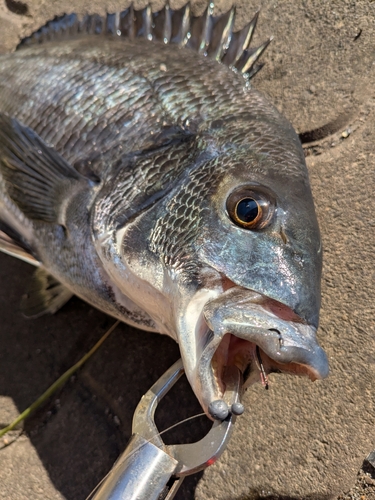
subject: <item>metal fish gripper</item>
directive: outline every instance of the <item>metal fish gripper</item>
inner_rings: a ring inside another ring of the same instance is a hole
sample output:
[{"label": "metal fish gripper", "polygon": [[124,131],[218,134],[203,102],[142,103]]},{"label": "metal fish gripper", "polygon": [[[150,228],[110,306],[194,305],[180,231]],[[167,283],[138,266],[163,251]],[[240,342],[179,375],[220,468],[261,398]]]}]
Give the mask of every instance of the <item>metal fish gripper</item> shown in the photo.
[{"label": "metal fish gripper", "polygon": [[[105,479],[99,485],[91,498],[95,500],[172,500],[185,477],[204,469],[215,462],[225,450],[231,435],[236,418],[236,412],[229,412],[227,417],[222,421],[216,420],[207,435],[198,442],[187,444],[166,445],[163,441],[157,428],[154,419],[156,409],[160,401],[174,385],[184,372],[181,358],[173,366],[169,368],[141,399],[134,413],[132,429],[133,433],[127,447]],[[236,407],[239,401],[241,378],[239,370],[235,366],[227,368],[225,377],[226,389],[223,399],[229,408]]]}]

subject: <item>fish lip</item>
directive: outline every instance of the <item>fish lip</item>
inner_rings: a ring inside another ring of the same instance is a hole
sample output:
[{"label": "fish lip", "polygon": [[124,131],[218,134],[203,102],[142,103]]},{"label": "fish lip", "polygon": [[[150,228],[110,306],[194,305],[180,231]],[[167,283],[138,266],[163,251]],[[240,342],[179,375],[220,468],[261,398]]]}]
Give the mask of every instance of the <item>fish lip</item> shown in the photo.
[{"label": "fish lip", "polygon": [[[312,380],[322,379],[327,377],[329,371],[328,360],[325,352],[319,345],[316,338],[316,326],[307,324],[291,310],[289,310],[290,316],[295,321],[286,321],[261,305],[253,302],[253,312],[262,317],[265,323],[269,322],[269,328],[259,328],[249,325],[248,330],[244,332],[232,332],[230,328],[226,329],[217,324],[217,319],[207,312],[207,306],[203,311],[203,316],[207,326],[207,341],[198,360],[195,377],[196,376],[199,388],[196,392],[206,413],[209,403],[216,399],[221,399],[225,388],[222,376],[224,365],[220,366],[217,359],[217,354],[222,347],[222,343],[228,343],[227,334],[247,342],[248,355],[251,368],[249,377],[244,382],[244,387],[254,382],[254,371],[260,380],[259,371],[256,367],[254,352],[258,345],[267,373],[279,371],[301,375],[306,375]],[[284,312],[288,309],[285,305],[280,304]],[[257,293],[250,290],[242,290],[241,292]],[[245,370],[237,365],[244,374]],[[219,318],[223,319],[223,315],[219,313]],[[212,309],[213,300],[209,305]],[[263,296],[267,304],[267,297]]]}]

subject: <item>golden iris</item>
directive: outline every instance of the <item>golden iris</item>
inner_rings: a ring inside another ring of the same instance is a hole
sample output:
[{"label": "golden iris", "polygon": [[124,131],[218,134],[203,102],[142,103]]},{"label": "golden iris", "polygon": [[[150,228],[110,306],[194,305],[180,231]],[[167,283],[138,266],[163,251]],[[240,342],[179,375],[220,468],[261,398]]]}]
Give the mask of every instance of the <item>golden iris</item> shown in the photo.
[{"label": "golden iris", "polygon": [[261,186],[254,187],[250,186],[241,186],[232,192],[228,197],[226,201],[226,208],[229,216],[235,224],[245,229],[262,229],[270,223],[275,210],[275,198],[270,190]]}]

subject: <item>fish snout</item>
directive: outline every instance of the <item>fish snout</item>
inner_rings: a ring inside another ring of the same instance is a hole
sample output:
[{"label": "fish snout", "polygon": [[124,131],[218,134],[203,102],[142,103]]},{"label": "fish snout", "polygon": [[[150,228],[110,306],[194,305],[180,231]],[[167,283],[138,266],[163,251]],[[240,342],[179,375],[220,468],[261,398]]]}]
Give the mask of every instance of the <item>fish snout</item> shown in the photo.
[{"label": "fish snout", "polygon": [[306,373],[312,380],[322,379],[327,377],[329,373],[329,366],[327,356],[325,352],[318,344],[316,340],[314,340],[308,345],[301,347],[294,345],[286,345],[286,343],[281,337],[280,342],[283,344],[277,348],[274,343],[270,343],[262,350],[273,362],[274,369],[280,365],[280,371],[289,371],[287,365],[300,365],[301,367],[305,367]]},{"label": "fish snout", "polygon": [[318,343],[316,336],[316,327],[305,322],[289,307],[254,291],[237,287],[233,287],[211,298],[201,296],[202,301],[195,300],[193,308],[187,308],[186,313],[180,316],[179,332],[178,339],[187,377],[207,416],[212,402],[222,399],[226,389],[225,378],[226,370],[235,366],[241,371],[243,381],[240,391],[256,382],[261,382],[267,389],[269,373],[280,372],[309,377],[312,381],[327,377],[329,370],[327,356]]},{"label": "fish snout", "polygon": [[203,309],[202,314],[206,326],[205,339],[200,342],[200,350],[196,354],[197,363],[194,375],[190,380],[205,412],[212,401],[220,399],[225,390],[224,376],[226,367],[234,365],[242,372],[245,387],[259,381],[268,388],[268,375],[273,372],[281,372],[309,377],[313,381],[327,377],[329,371],[328,360],[325,352],[318,344],[315,326],[306,324],[291,310],[282,304],[276,308],[274,300],[270,306],[268,299],[255,292],[232,289],[218,298],[208,302]]}]

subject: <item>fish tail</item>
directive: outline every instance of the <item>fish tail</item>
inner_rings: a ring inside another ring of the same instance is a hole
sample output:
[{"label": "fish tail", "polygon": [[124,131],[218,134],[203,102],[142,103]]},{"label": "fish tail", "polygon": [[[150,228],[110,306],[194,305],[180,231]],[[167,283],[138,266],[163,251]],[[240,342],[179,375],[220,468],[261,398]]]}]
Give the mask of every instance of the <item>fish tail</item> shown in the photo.
[{"label": "fish tail", "polygon": [[268,39],[258,47],[254,48],[250,46],[259,16],[259,10],[247,25],[239,31],[233,32],[236,12],[234,7],[222,15],[214,16],[214,5],[211,1],[202,16],[193,16],[189,3],[180,9],[174,10],[167,4],[161,11],[153,12],[150,5],[141,10],[135,10],[133,4],[125,10],[105,15],[87,15],[80,19],[75,13],[55,18],[30,36],[22,40],[19,47],[38,44],[53,40],[65,40],[82,35],[89,35],[123,37],[132,40],[141,37],[167,44],[175,44],[183,46],[216,60],[243,74],[247,78],[251,78],[263,65],[258,61],[270,42],[272,38]]}]

